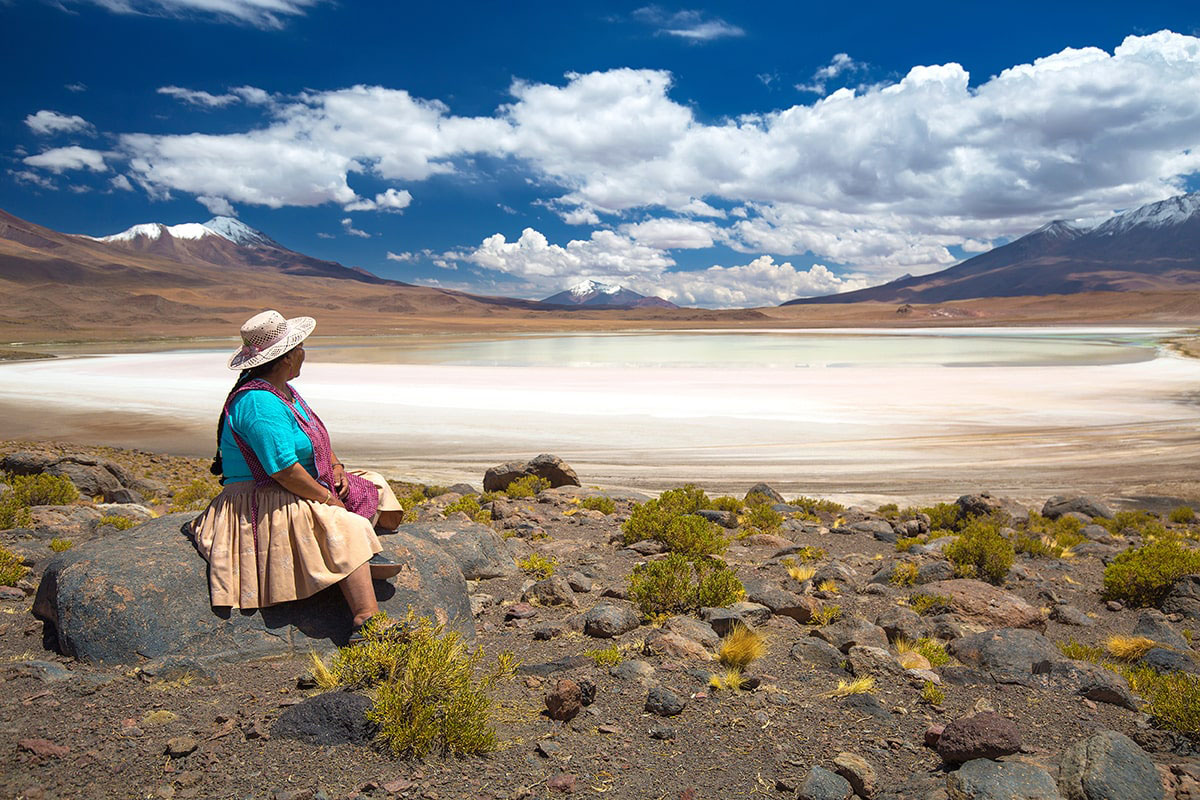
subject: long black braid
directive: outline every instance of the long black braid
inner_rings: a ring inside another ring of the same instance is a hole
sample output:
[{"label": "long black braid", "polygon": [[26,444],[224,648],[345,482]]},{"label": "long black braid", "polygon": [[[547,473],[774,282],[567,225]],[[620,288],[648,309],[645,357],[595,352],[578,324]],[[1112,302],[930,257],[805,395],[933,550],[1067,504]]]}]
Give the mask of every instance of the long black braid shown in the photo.
[{"label": "long black braid", "polygon": [[221,450],[221,441],[225,419],[224,407],[232,396],[243,386],[250,381],[264,376],[270,373],[278,363],[288,353],[284,354],[270,361],[246,370],[242,370],[229,393],[224,404],[218,419],[216,438],[217,445],[215,454],[210,467],[210,472],[217,477],[223,477],[223,462]]}]

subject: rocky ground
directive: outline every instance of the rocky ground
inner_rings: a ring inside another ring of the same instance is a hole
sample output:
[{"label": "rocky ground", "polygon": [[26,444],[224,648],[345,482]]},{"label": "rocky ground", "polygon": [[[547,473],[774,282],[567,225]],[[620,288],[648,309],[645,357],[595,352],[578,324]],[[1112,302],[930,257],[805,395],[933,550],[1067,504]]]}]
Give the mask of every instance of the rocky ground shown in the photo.
[{"label": "rocky ground", "polygon": [[[343,694],[318,714],[306,651],[264,659],[209,661],[191,651],[185,669],[152,653],[117,666],[82,662],[46,648],[59,642],[31,612],[39,579],[55,555],[48,542],[69,539],[80,551],[133,540],[111,516],[139,522],[171,510],[181,492],[205,475],[205,463],[138,452],[5,442],[0,454],[24,453],[80,483],[115,476],[117,487],[92,485],[71,506],[33,509],[32,527],[0,532],[0,541],[33,569],[13,587],[0,587],[0,794],[7,797],[308,798],[550,798],[565,794],[616,798],[706,800],[741,797],[798,798],[1200,798],[1199,731],[1172,731],[1149,715],[1124,680],[1109,670],[1062,655],[1061,642],[1102,647],[1113,634],[1153,638],[1173,668],[1199,673],[1190,644],[1196,606],[1180,603],[1170,613],[1101,600],[1105,562],[1140,540],[1094,527],[1066,558],[1019,556],[999,586],[957,578],[926,518],[903,521],[873,509],[777,505],[785,520],[775,532],[746,534],[733,513],[708,512],[732,541],[722,557],[746,586],[747,599],[736,606],[647,622],[627,598],[634,566],[664,557],[657,542],[623,543],[622,525],[641,496],[567,485],[522,500],[502,497],[484,505],[494,518],[486,525],[446,508],[463,498],[458,490],[440,494],[415,508],[403,534],[440,543],[466,576],[476,644],[489,656],[509,651],[522,663],[515,677],[498,685],[492,714],[501,749],[486,756],[400,760],[371,745],[369,728],[336,716],[364,701]],[[745,621],[765,637],[766,653],[744,670],[744,689],[712,688],[709,676],[725,671],[712,656],[733,621]],[[943,642],[952,659],[937,666],[896,644],[926,638]],[[1048,511],[1092,517],[1106,511],[1080,499]],[[613,513],[583,509],[581,500],[611,496]],[[115,591],[94,601],[118,608],[139,600]],[[1002,505],[1001,500],[978,496],[961,502],[976,511]],[[839,687],[869,676],[870,690],[840,696]],[[532,554],[555,564],[550,579],[534,574]],[[941,596],[935,607],[916,613],[915,593]],[[923,533],[911,552],[898,553],[896,539]],[[297,728],[324,736],[325,745],[294,739]],[[1163,523],[1190,537],[1191,526]],[[814,567],[795,578],[788,567]],[[602,663],[605,649],[619,664]]]}]

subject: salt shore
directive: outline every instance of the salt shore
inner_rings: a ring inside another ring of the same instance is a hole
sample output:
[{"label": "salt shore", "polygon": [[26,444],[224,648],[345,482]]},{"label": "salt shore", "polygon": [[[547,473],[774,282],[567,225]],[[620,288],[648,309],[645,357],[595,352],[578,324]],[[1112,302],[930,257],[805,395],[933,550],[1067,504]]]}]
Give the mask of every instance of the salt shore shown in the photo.
[{"label": "salt shore", "polygon": [[[571,463],[587,483],[655,489],[690,481],[715,489],[735,489],[765,478],[785,491],[846,498],[899,497],[942,499],[958,491],[986,489],[1034,499],[1065,488],[1120,494],[1200,494],[1200,362],[1160,352],[1149,360],[1064,366],[941,366],[788,368],[474,366],[431,364],[322,363],[313,357],[296,385],[327,423],[342,456],[392,475],[432,482],[479,481],[484,468],[500,461],[553,451]],[[211,453],[217,409],[233,378],[215,352],[160,352],[11,363],[0,366],[0,438],[51,438],[199,455]]]}]

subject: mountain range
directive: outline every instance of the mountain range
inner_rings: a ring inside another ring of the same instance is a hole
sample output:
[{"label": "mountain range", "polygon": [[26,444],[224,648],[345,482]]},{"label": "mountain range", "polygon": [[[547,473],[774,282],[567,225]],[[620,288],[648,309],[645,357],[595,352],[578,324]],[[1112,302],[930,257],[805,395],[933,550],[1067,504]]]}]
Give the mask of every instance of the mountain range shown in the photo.
[{"label": "mountain range", "polygon": [[648,297],[618,285],[597,282],[589,279],[574,285],[564,291],[543,299],[542,303],[553,305],[594,308],[646,308],[650,307],[669,308],[679,308],[674,304],[656,296]]},{"label": "mountain range", "polygon": [[865,301],[930,304],[979,298],[1061,295],[1095,292],[1160,291],[1200,288],[1200,191],[1141,206],[1112,217],[1091,229],[1062,220],[1053,221],[1022,237],[939,272],[914,277],[908,275],[882,285],[841,294],[791,300],[786,305],[842,304]]}]

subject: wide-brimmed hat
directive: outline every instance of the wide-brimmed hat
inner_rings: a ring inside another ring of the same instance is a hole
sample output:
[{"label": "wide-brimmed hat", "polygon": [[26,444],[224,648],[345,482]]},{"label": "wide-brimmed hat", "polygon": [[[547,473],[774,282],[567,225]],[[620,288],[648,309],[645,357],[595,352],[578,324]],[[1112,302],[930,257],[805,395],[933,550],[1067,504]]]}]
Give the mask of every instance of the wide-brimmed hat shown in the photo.
[{"label": "wide-brimmed hat", "polygon": [[229,358],[228,367],[235,370],[245,370],[268,362],[291,350],[311,334],[315,327],[315,318],[304,316],[287,319],[275,310],[269,310],[258,314],[246,321],[240,330],[243,346]]}]

